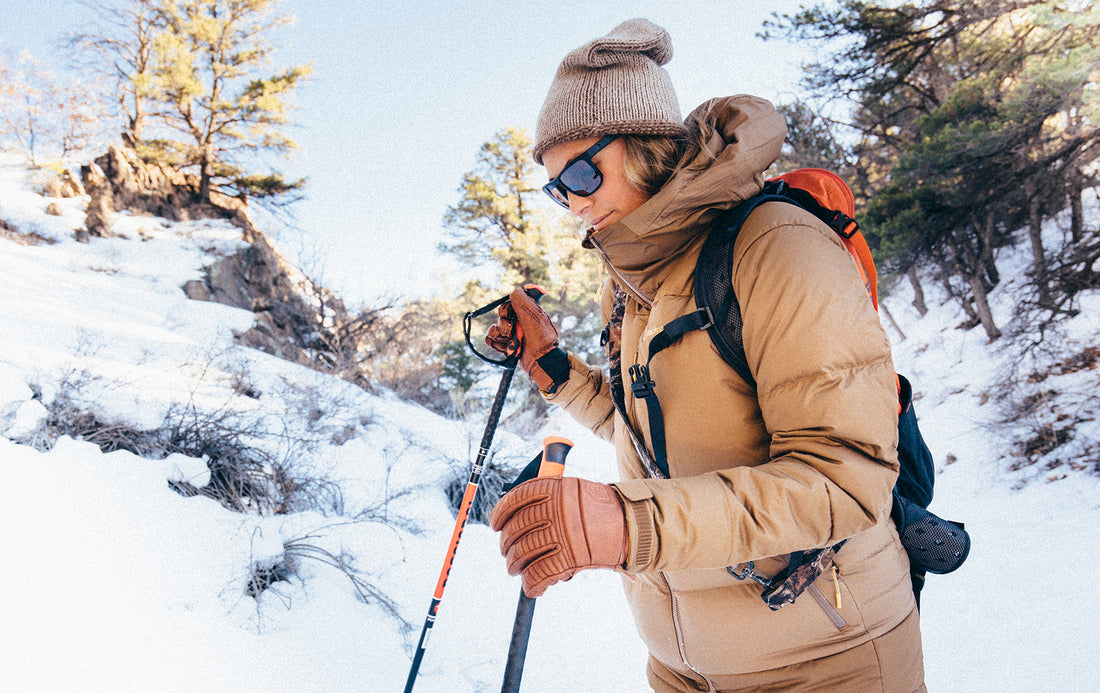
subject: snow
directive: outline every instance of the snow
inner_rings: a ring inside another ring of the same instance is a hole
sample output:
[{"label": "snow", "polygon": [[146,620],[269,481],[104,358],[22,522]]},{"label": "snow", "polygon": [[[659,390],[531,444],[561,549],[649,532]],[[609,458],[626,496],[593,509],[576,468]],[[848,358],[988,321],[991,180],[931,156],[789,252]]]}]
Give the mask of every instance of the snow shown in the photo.
[{"label": "snow", "polygon": [[[0,570],[0,691],[390,691],[402,689],[454,525],[442,487],[454,479],[465,481],[486,421],[450,421],[384,392],[372,393],[233,343],[232,336],[252,324],[249,312],[186,299],[179,287],[216,259],[240,247],[237,231],[227,224],[119,215],[117,229],[127,237],[76,243],[70,231],[81,224],[83,200],[60,200],[63,217],[49,216],[21,166],[0,160],[0,218],[56,243],[29,246],[0,238]],[[1010,469],[1009,435],[988,395],[1012,356],[980,332],[953,329],[962,319],[955,306],[929,299],[931,313],[920,319],[901,285],[886,301],[908,339],[894,333],[897,368],[914,382],[921,426],[937,459],[938,479],[933,511],[965,522],[975,542],[968,562],[954,575],[929,577],[922,604],[925,667],[929,691],[1092,691],[1100,672],[1092,631],[1100,615],[1100,593],[1088,559],[1100,540],[1100,479],[1084,474]],[[186,497],[170,489],[168,480],[203,486],[211,479],[205,460],[180,453],[154,460],[62,435],[48,450],[42,443],[48,415],[68,405],[140,431],[156,429],[188,408],[247,426],[257,446],[302,474],[338,483],[342,502],[280,515],[234,513],[205,495]],[[539,598],[525,667],[524,691],[645,691],[645,657],[614,573],[588,570]],[[464,530],[415,691],[497,691],[502,678],[520,582],[505,573],[494,533],[472,522]],[[543,430],[575,441],[568,472],[606,482],[614,476],[611,448],[558,413]],[[520,465],[535,454],[540,438],[499,430],[490,463]],[[292,547],[350,561],[358,580],[390,598],[409,629],[375,599],[360,600],[355,583],[333,564],[295,554]],[[1068,343],[1095,344],[1100,296],[1089,296],[1064,336]],[[275,566],[296,555],[296,573],[253,598],[247,591],[253,566]],[[1083,371],[1058,382],[1066,392],[1095,390],[1095,371]],[[992,294],[999,323],[1006,325],[1010,282]],[[1006,278],[1021,276],[1027,259],[1009,255],[999,261]],[[1079,424],[1081,438],[1097,438],[1097,423]],[[243,382],[258,398],[239,394]]]}]

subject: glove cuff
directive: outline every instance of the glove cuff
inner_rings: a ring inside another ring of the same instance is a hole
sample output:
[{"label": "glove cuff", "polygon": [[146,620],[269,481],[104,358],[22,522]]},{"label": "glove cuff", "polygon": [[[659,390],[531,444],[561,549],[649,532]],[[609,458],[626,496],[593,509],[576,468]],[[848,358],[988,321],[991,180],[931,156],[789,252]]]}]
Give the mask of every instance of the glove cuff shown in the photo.
[{"label": "glove cuff", "polygon": [[535,361],[529,374],[541,391],[552,394],[563,384],[568,381],[570,368],[567,353],[559,347],[555,347]]}]

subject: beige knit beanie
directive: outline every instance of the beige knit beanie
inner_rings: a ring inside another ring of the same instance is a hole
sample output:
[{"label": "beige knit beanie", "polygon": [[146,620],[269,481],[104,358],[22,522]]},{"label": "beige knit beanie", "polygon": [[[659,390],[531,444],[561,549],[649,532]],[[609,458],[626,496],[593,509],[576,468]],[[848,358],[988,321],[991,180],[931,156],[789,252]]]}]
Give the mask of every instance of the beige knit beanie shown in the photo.
[{"label": "beige knit beanie", "polygon": [[667,72],[662,68],[672,57],[671,37],[664,29],[644,19],[633,19],[622,23],[605,36],[594,40],[569,53],[559,67],[537,121],[534,160],[542,165],[542,153],[555,145],[572,140],[609,134],[673,135],[685,133],[676,95]]}]

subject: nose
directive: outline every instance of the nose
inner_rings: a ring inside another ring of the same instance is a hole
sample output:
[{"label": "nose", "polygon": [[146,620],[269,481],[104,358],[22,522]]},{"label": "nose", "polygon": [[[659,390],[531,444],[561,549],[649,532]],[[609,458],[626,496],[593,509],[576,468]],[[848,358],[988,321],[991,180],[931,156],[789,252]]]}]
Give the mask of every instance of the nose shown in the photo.
[{"label": "nose", "polygon": [[570,192],[568,193],[569,209],[572,214],[579,217],[584,217],[584,212],[590,209],[594,203],[591,197],[580,196]]}]

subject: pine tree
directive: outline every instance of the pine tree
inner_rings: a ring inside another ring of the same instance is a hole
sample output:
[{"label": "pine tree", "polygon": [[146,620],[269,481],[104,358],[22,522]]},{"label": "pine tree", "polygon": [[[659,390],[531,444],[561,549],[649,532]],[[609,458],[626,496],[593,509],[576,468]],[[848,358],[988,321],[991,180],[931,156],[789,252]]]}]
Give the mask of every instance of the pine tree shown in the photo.
[{"label": "pine tree", "polygon": [[[851,121],[859,140],[852,150],[873,194],[866,216],[868,225],[883,241],[881,260],[901,272],[929,258],[963,281],[962,302],[973,311],[992,340],[1000,334],[988,310],[984,294],[999,281],[993,250],[1008,239],[1008,232],[1030,221],[1034,239],[1036,283],[1045,286],[1045,256],[1038,234],[1041,219],[1060,210],[1073,177],[1095,159],[1100,135],[1096,118],[1079,116],[1095,107],[1095,81],[1100,55],[1093,39],[1100,24],[1100,16],[1091,4],[1063,3],[1056,0],[981,0],[974,2],[935,0],[902,4],[848,0],[833,8],[807,8],[772,25],[803,39],[826,40],[838,48],[827,60],[809,66],[810,84],[818,98],[845,96],[853,108]],[[1067,121],[1079,126],[1073,132],[1065,127]]]},{"label": "pine tree", "polygon": [[464,176],[461,187],[462,197],[458,204],[448,208],[444,217],[448,238],[439,246],[442,251],[455,255],[463,262],[473,266],[483,266],[488,263],[498,266],[508,275],[504,281],[513,284],[527,282],[545,284],[548,277],[546,259],[541,255],[542,235],[533,198],[539,191],[533,183],[536,166],[531,156],[531,140],[520,128],[511,127],[496,133],[493,138],[481,146],[475,168]]},{"label": "pine tree", "polygon": [[276,13],[277,0],[158,0],[157,9],[165,28],[153,37],[152,47],[157,105],[152,117],[183,138],[161,146],[177,155],[182,166],[196,168],[199,176],[199,196],[208,202],[212,188],[226,184],[237,192],[266,197],[285,194],[300,188],[303,181],[287,182],[280,174],[248,175],[245,167],[258,152],[286,155],[297,146],[286,134],[290,96],[311,73],[310,65],[299,65],[268,73],[273,55],[272,33],[291,22],[290,16]]},{"label": "pine tree", "polygon": [[[447,209],[444,219],[447,235],[439,249],[458,258],[477,278],[469,283],[462,298],[469,311],[526,283],[535,283],[549,290],[541,304],[554,321],[565,347],[592,360],[602,355],[596,336],[602,328],[598,303],[602,269],[595,255],[581,247],[580,227],[571,217],[548,215],[549,204],[536,181],[543,171],[533,162],[531,139],[522,129],[511,127],[501,130],[480,148],[475,168],[463,176],[460,201]],[[450,342],[437,354],[445,359],[444,374],[449,384],[471,384],[468,370],[479,365],[468,359],[465,343]],[[546,409],[540,398],[533,398],[528,404],[536,410]]]},{"label": "pine tree", "polygon": [[494,276],[480,279],[488,283],[483,296],[494,297],[525,283],[534,283],[546,287],[550,293],[542,302],[563,336],[571,339],[570,347],[581,353],[595,352],[593,338],[598,329],[597,295],[601,270],[596,258],[580,246],[580,230],[572,218],[549,217],[536,177],[543,172],[533,161],[531,139],[522,129],[511,127],[498,132],[480,148],[476,167],[465,175],[461,186],[462,200],[447,210],[444,219],[448,237],[440,246],[441,251],[454,255],[471,268],[495,268]]}]

